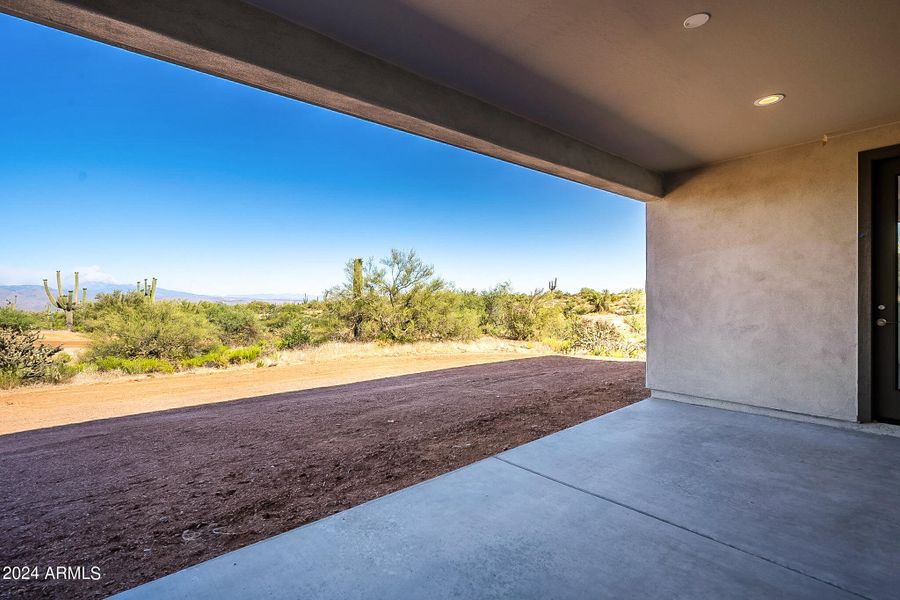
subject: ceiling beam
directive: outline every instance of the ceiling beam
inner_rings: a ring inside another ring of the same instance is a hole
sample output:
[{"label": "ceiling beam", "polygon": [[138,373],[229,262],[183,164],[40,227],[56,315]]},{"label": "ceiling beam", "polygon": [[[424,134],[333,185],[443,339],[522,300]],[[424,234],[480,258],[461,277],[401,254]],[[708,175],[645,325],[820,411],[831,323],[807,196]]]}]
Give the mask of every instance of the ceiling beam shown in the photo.
[{"label": "ceiling beam", "polygon": [[662,176],[624,159],[445,86],[433,82],[238,0],[155,0],[150,2],[111,0],[0,0],[0,11],[146,55],[361,118],[636,199],[651,200],[663,195]]}]

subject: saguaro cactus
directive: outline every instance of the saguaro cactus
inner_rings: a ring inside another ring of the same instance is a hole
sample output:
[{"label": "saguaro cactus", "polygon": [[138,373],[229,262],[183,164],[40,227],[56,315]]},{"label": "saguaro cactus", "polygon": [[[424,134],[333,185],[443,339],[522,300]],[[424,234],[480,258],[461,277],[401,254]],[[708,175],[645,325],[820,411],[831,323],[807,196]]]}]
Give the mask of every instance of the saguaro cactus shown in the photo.
[{"label": "saguaro cactus", "polygon": [[157,278],[153,277],[150,285],[148,287],[148,281],[145,277],[142,289],[140,280],[137,283],[137,291],[143,295],[144,299],[149,301],[151,303],[155,302],[155,298],[157,283]]},{"label": "saguaro cactus", "polygon": [[56,278],[58,295],[54,297],[50,290],[47,279],[43,279],[43,286],[51,305],[65,312],[66,326],[68,330],[72,329],[74,321],[74,315],[77,308],[80,304],[84,304],[87,300],[87,288],[82,288],[82,296],[79,304],[77,293],[79,282],[79,273],[75,272],[74,285],[75,291],[69,290],[64,296],[63,292],[60,271],[56,271]]},{"label": "saguaro cactus", "polygon": [[353,264],[353,270],[352,289],[354,309],[353,334],[355,340],[361,339],[362,334],[362,325],[363,321],[362,308],[362,301],[364,281],[363,280],[363,260],[360,258],[355,258]]},{"label": "saguaro cactus", "polygon": [[549,281],[548,284],[548,288],[550,292],[556,291],[557,287],[557,279],[555,276],[555,278]]}]

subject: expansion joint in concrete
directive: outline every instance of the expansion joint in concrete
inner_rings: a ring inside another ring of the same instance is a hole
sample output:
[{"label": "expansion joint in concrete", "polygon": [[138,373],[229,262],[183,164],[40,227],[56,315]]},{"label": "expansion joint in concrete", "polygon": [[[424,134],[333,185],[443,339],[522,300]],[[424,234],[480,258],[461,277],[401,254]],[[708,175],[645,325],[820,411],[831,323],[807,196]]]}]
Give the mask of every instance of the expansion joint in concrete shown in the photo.
[{"label": "expansion joint in concrete", "polygon": [[627,504],[569,483],[495,455],[492,458],[507,464],[571,489],[591,496],[598,499],[618,506],[627,510],[632,511],[670,526],[675,527],[691,534],[698,536],[774,565],[844,592],[866,600],[872,600],[868,597],[840,586],[832,582],[825,580],[764,556],[687,527]]}]

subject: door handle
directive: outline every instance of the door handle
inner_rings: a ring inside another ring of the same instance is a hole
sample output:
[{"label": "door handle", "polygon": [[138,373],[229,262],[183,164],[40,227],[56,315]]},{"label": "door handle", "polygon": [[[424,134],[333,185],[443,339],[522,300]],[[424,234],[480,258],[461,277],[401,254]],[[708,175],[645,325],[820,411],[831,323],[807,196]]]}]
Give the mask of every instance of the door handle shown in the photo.
[{"label": "door handle", "polygon": [[879,327],[883,327],[888,324],[897,324],[897,322],[890,322],[883,318],[879,318],[875,320],[875,325]]}]

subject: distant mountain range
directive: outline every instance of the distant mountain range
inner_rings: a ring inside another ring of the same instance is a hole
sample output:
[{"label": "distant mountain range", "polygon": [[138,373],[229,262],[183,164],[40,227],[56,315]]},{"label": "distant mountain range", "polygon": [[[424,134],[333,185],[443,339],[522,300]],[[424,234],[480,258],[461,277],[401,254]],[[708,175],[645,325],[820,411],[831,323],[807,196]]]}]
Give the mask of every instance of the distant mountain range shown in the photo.
[{"label": "distant mountain range", "polygon": [[[277,304],[302,301],[305,294],[265,294],[218,296],[198,294],[162,288],[158,287],[156,293],[157,299],[184,299],[197,302],[203,300],[228,304],[236,304],[248,302],[252,300],[260,300]],[[46,309],[49,303],[42,285],[0,285],[0,307],[5,306],[8,301],[14,301],[18,309],[26,311],[41,311]],[[135,285],[89,282],[83,282],[80,287],[88,287],[88,299],[93,299],[98,293],[110,293],[117,290],[122,291],[131,291],[135,289]],[[51,292],[55,292],[55,286],[51,285]],[[308,297],[313,298],[313,294]]]}]

